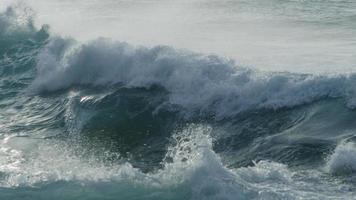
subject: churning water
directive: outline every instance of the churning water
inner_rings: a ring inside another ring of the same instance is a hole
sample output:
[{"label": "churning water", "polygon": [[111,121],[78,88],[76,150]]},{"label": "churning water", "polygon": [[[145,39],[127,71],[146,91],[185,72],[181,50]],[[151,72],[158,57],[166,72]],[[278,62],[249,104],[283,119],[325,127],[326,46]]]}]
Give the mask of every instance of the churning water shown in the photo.
[{"label": "churning water", "polygon": [[230,1],[200,0],[184,1],[160,0],[48,1],[40,0],[18,1],[0,0],[0,199],[8,200],[25,199],[230,199],[356,199],[356,113],[354,109],[356,105],[356,2],[349,0],[240,0]]}]

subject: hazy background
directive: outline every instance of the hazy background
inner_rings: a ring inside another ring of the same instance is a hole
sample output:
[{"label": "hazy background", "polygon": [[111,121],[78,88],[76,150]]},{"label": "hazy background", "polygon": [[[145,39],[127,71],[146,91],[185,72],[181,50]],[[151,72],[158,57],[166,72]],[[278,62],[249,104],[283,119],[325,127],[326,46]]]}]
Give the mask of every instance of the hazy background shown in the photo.
[{"label": "hazy background", "polygon": [[[263,70],[288,71],[303,73],[348,73],[356,71],[356,1],[352,0],[188,0],[88,0],[84,1],[74,0],[30,0],[24,1],[36,12],[36,24],[50,24],[53,33],[76,38],[83,41],[99,37],[107,37],[133,44],[149,46],[158,45],[169,45],[179,48],[184,48],[198,52],[217,54],[235,59],[238,64]],[[2,0],[2,7],[17,1]]]}]

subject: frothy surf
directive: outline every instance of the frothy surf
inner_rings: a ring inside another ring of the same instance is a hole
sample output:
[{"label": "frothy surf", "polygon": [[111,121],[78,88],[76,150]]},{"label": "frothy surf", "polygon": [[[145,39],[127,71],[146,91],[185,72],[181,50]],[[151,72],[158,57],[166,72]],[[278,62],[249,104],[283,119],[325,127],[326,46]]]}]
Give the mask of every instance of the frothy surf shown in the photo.
[{"label": "frothy surf", "polygon": [[219,117],[232,116],[240,112],[253,109],[271,108],[275,109],[300,105],[313,102],[325,98],[343,98],[349,107],[353,109],[355,102],[355,93],[353,86],[356,79],[354,74],[330,76],[301,75],[286,73],[263,73],[238,66],[232,61],[212,55],[204,55],[182,50],[178,50],[165,46],[159,46],[151,48],[132,46],[126,43],[115,42],[105,39],[100,39],[84,44],[78,43],[71,39],[53,38],[39,55],[37,67],[37,76],[29,89],[30,92],[35,92],[53,91],[82,85],[95,86],[107,86],[120,84],[128,88],[142,87],[147,88],[157,85],[169,91],[169,99],[170,103],[178,105],[192,111],[203,112],[213,112]]}]

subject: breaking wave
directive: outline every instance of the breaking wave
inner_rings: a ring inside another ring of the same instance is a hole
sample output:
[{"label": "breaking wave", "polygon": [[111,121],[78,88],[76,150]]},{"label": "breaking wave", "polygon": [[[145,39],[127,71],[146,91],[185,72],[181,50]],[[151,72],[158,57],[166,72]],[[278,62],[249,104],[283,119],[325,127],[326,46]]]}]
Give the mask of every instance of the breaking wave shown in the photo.
[{"label": "breaking wave", "polygon": [[305,75],[285,73],[266,73],[255,71],[236,65],[234,61],[211,55],[203,55],[183,50],[178,50],[165,46],[159,46],[151,48],[132,46],[126,43],[117,42],[106,39],[100,39],[84,44],[78,43],[71,39],[53,38],[39,55],[37,67],[37,75],[29,90],[36,93],[47,91],[52,91],[84,85],[89,86],[110,86],[118,84],[127,88],[148,88],[154,86],[163,87],[169,94],[169,102],[182,107],[192,112],[213,113],[218,117],[227,117],[235,115],[243,111],[255,109],[276,109],[286,107],[292,107],[317,101],[326,98],[343,98],[349,108],[355,107],[355,92],[353,88],[356,78],[354,74],[331,76]]},{"label": "breaking wave", "polygon": [[352,139],[356,130],[355,117],[355,74],[347,74],[334,76],[269,72],[256,71],[242,66],[231,60],[214,55],[205,55],[167,46],[143,47],[101,38],[83,44],[73,39],[50,35],[48,25],[36,30],[30,15],[20,23],[18,11],[25,8],[10,8],[0,15],[0,176],[0,199],[79,199],[290,199],[355,199],[355,146]]}]

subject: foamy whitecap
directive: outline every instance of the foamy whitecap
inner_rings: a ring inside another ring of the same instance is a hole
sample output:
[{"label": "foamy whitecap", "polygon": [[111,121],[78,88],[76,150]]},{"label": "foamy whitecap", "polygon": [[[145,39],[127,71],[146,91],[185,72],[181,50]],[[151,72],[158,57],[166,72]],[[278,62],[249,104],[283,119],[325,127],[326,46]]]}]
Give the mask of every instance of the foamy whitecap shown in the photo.
[{"label": "foamy whitecap", "polygon": [[[3,140],[3,147],[0,151],[0,161],[16,158],[17,163],[5,162],[0,162],[0,168],[5,178],[0,182],[1,186],[7,188],[20,187],[37,187],[47,183],[58,183],[54,187],[61,189],[66,185],[74,189],[64,187],[68,190],[76,190],[77,186],[76,182],[94,189],[117,187],[117,194],[128,195],[127,197],[143,199],[168,198],[174,193],[174,199],[180,198],[193,199],[224,199],[228,200],[239,199],[296,199],[300,198],[333,199],[340,196],[340,183],[326,182],[321,177],[322,172],[310,170],[304,172],[300,171],[294,172],[285,165],[279,163],[267,161],[259,161],[255,166],[230,169],[224,166],[220,158],[212,149],[212,139],[210,135],[211,128],[206,125],[192,124],[172,136],[172,141],[167,153],[163,168],[155,172],[145,173],[133,167],[127,162],[108,165],[97,158],[92,157],[80,157],[71,147],[57,141],[44,141],[34,140],[30,142],[21,138],[14,137]],[[346,198],[352,197],[353,193],[348,190],[342,189],[342,196]],[[15,146],[21,144],[21,148],[17,148],[16,153],[9,153]],[[46,188],[51,192],[51,185]],[[349,188],[345,184],[342,188]],[[62,186],[63,181],[67,184]]]},{"label": "foamy whitecap", "polygon": [[78,85],[89,85],[98,86],[120,84],[126,87],[149,87],[155,85],[165,88],[169,93],[169,102],[178,105],[193,111],[206,112],[212,112],[218,117],[230,116],[245,110],[260,108],[270,108],[277,109],[283,107],[290,107],[319,100],[323,98],[334,98],[341,97],[345,99],[349,107],[354,107],[354,92],[355,75],[321,76],[301,75],[286,73],[263,73],[240,67],[232,61],[216,56],[198,54],[183,50],[178,50],[165,46],[159,46],[151,48],[141,47],[134,47],[126,43],[115,42],[107,39],[99,39],[82,45],[71,39],[53,38],[38,57],[37,70],[37,76],[30,88],[31,92],[53,91]]},{"label": "foamy whitecap", "polygon": [[334,151],[334,153],[329,157],[326,168],[327,168],[328,172],[332,173],[333,174],[346,174],[355,173],[356,171],[356,146],[355,144],[351,142],[346,142],[348,143],[342,143],[338,145]]}]

